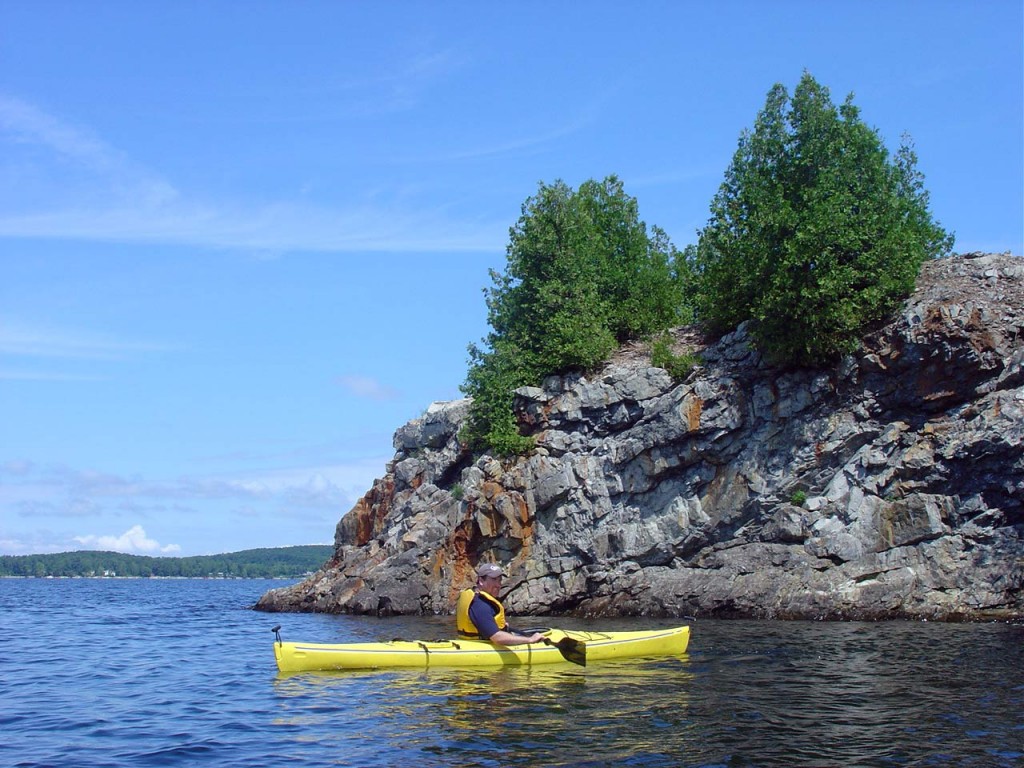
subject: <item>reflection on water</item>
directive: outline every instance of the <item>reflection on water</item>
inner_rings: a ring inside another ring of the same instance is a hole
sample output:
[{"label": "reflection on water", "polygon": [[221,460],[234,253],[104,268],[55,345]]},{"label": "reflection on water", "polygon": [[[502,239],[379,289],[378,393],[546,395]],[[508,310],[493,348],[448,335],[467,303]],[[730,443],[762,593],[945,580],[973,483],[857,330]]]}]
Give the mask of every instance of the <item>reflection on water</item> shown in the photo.
[{"label": "reflection on water", "polygon": [[[333,706],[340,699],[359,700],[359,711],[347,713],[347,726],[357,732],[366,727],[380,732],[382,723],[387,723],[391,749],[413,750],[460,765],[608,765],[628,758],[633,765],[665,764],[645,762],[644,754],[665,758],[673,751],[667,731],[673,727],[678,712],[687,710],[691,677],[686,656],[668,660],[611,662],[584,668],[566,664],[484,670],[440,669],[425,671],[377,671],[321,672],[279,677],[276,688],[281,695],[304,701],[299,723],[320,727],[337,714]],[[651,701],[652,686],[658,688],[658,701]],[[321,700],[320,706],[310,706],[310,699]],[[339,746],[349,738],[342,734]]]},{"label": "reflection on water", "polygon": [[[543,765],[556,766],[1024,766],[1024,628],[1001,625],[948,625],[917,623],[856,624],[708,621],[695,625],[689,654],[675,659],[607,662],[583,669],[569,665],[494,670],[364,671],[312,673],[278,678],[277,689],[283,700],[293,697],[304,701],[301,717],[306,727],[334,714],[331,701],[359,701],[345,721],[354,732],[386,733],[389,750],[416,751],[418,763],[487,766]],[[341,734],[339,748],[350,743]]]},{"label": "reflection on water", "polygon": [[[771,765],[1017,765],[1024,755],[1023,628],[997,625],[944,625],[920,623],[838,624],[756,622],[702,622],[705,644],[695,656],[695,672],[702,683],[695,692],[690,716],[714,724],[705,736],[721,743],[729,754]],[[728,645],[741,652],[735,655],[718,651]],[[714,721],[714,713],[730,713]]]},{"label": "reflection on water", "polygon": [[[125,766],[208,765],[218,768],[351,766],[362,768],[469,766],[700,768],[763,766],[917,766],[1024,768],[1024,627],[1003,625],[701,621],[694,623],[688,654],[678,658],[483,670],[452,669],[332,672],[279,676],[273,662],[271,626],[279,622],[287,639],[328,642],[451,635],[450,618],[371,618],[313,615],[266,616],[247,609],[272,583],[126,580],[0,580],[0,613],[5,619],[0,670],[0,765],[121,768]],[[555,622],[567,628],[606,630],[672,626],[672,621],[631,620]]]}]

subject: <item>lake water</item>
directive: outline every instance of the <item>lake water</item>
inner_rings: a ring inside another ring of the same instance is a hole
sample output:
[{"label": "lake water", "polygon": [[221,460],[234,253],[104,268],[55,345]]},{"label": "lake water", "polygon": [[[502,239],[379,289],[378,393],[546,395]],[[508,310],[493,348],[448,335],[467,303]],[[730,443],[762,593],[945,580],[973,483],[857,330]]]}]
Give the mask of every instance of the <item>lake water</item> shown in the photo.
[{"label": "lake water", "polygon": [[[258,613],[248,609],[266,589],[284,583],[259,580],[0,580],[0,766],[334,766],[791,766],[1024,766],[1024,627],[1003,624],[853,623],[694,621],[689,652],[681,658],[527,669],[278,674],[273,660],[271,627],[280,622],[284,639],[316,641],[405,638],[436,639],[450,634],[450,618],[371,618]],[[635,620],[598,622],[564,621],[559,625],[606,629],[666,626],[673,622]]]}]

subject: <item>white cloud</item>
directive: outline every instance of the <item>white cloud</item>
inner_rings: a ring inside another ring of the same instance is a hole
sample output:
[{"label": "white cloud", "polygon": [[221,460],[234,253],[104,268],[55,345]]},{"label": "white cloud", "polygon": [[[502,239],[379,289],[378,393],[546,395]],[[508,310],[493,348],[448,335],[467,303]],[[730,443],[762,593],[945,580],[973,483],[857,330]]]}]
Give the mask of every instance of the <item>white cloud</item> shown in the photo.
[{"label": "white cloud", "polygon": [[129,554],[170,553],[180,551],[180,546],[175,544],[163,546],[155,540],[148,538],[143,527],[136,524],[119,536],[101,535],[74,536],[73,539],[89,549],[111,550]]},{"label": "white cloud", "polygon": [[148,538],[141,525],[135,525],[120,535],[80,534],[83,527],[97,528],[118,520],[144,520],[178,532],[179,543],[191,551],[209,551],[206,544],[217,531],[227,552],[242,533],[232,521],[240,515],[247,517],[244,534],[271,542],[293,539],[299,531],[309,531],[307,538],[321,540],[384,471],[385,457],[340,463],[209,475],[185,476],[169,481],[12,460],[0,463],[0,510],[12,511],[0,523],[0,554],[24,554],[60,551],[82,547],[132,552],[179,552],[179,544],[165,546]]},{"label": "white cloud", "polygon": [[398,396],[397,391],[383,384],[374,378],[360,375],[343,375],[338,378],[338,383],[350,393],[362,398],[379,401],[392,400]]}]

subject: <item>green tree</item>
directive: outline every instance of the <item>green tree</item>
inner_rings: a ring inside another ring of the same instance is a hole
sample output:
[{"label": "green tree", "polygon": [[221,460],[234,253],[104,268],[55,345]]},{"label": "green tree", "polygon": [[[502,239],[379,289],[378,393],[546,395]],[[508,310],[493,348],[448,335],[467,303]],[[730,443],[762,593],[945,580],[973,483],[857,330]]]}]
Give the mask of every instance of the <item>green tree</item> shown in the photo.
[{"label": "green tree", "polygon": [[863,123],[850,95],[837,109],[826,89],[805,72],[791,99],[782,84],[773,86],[751,132],[745,131],[723,182],[711,205],[711,218],[700,234],[695,260],[698,316],[714,331],[724,332],[750,320],[753,340],[768,358],[780,363],[818,364],[855,349],[865,329],[891,314],[912,290],[922,262],[949,253],[954,239],[932,220],[916,157],[906,136],[893,162],[877,132]]},{"label": "green tree", "polygon": [[511,228],[505,271],[490,271],[493,285],[485,290],[490,330],[483,347],[470,344],[470,367],[462,390],[475,399],[464,437],[477,448],[489,448],[500,454],[523,453],[533,442],[520,435],[512,409],[513,391],[519,386],[539,384],[545,375],[591,369],[608,358],[621,342],[652,334],[686,319],[681,264],[665,233],[655,227],[649,228],[640,220],[636,200],[625,193],[621,181],[612,175],[601,182],[588,180],[575,191],[564,183],[541,184],[537,193],[523,204],[520,220]]}]

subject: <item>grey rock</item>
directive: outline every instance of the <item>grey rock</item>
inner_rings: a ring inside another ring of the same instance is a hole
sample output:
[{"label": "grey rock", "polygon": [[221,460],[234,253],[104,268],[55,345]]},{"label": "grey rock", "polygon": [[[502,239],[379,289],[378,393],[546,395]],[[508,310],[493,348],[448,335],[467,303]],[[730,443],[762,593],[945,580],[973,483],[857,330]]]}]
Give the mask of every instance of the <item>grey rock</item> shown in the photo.
[{"label": "grey rock", "polygon": [[1024,618],[1024,259],[1007,255],[969,254],[924,264],[918,286],[894,321],[866,336],[861,351],[824,370],[778,370],[765,363],[742,326],[719,340],[704,340],[696,329],[677,329],[677,344],[701,355],[702,364],[682,383],[652,366],[644,344],[628,345],[599,372],[556,376],[517,391],[516,407],[522,431],[536,438],[537,451],[517,460],[470,456],[457,439],[470,402],[437,403],[395,433],[395,456],[386,473],[337,524],[334,557],[299,585],[267,592],[257,609],[366,613],[449,613],[481,560],[497,560],[508,568],[506,605],[517,614],[973,619]]}]

